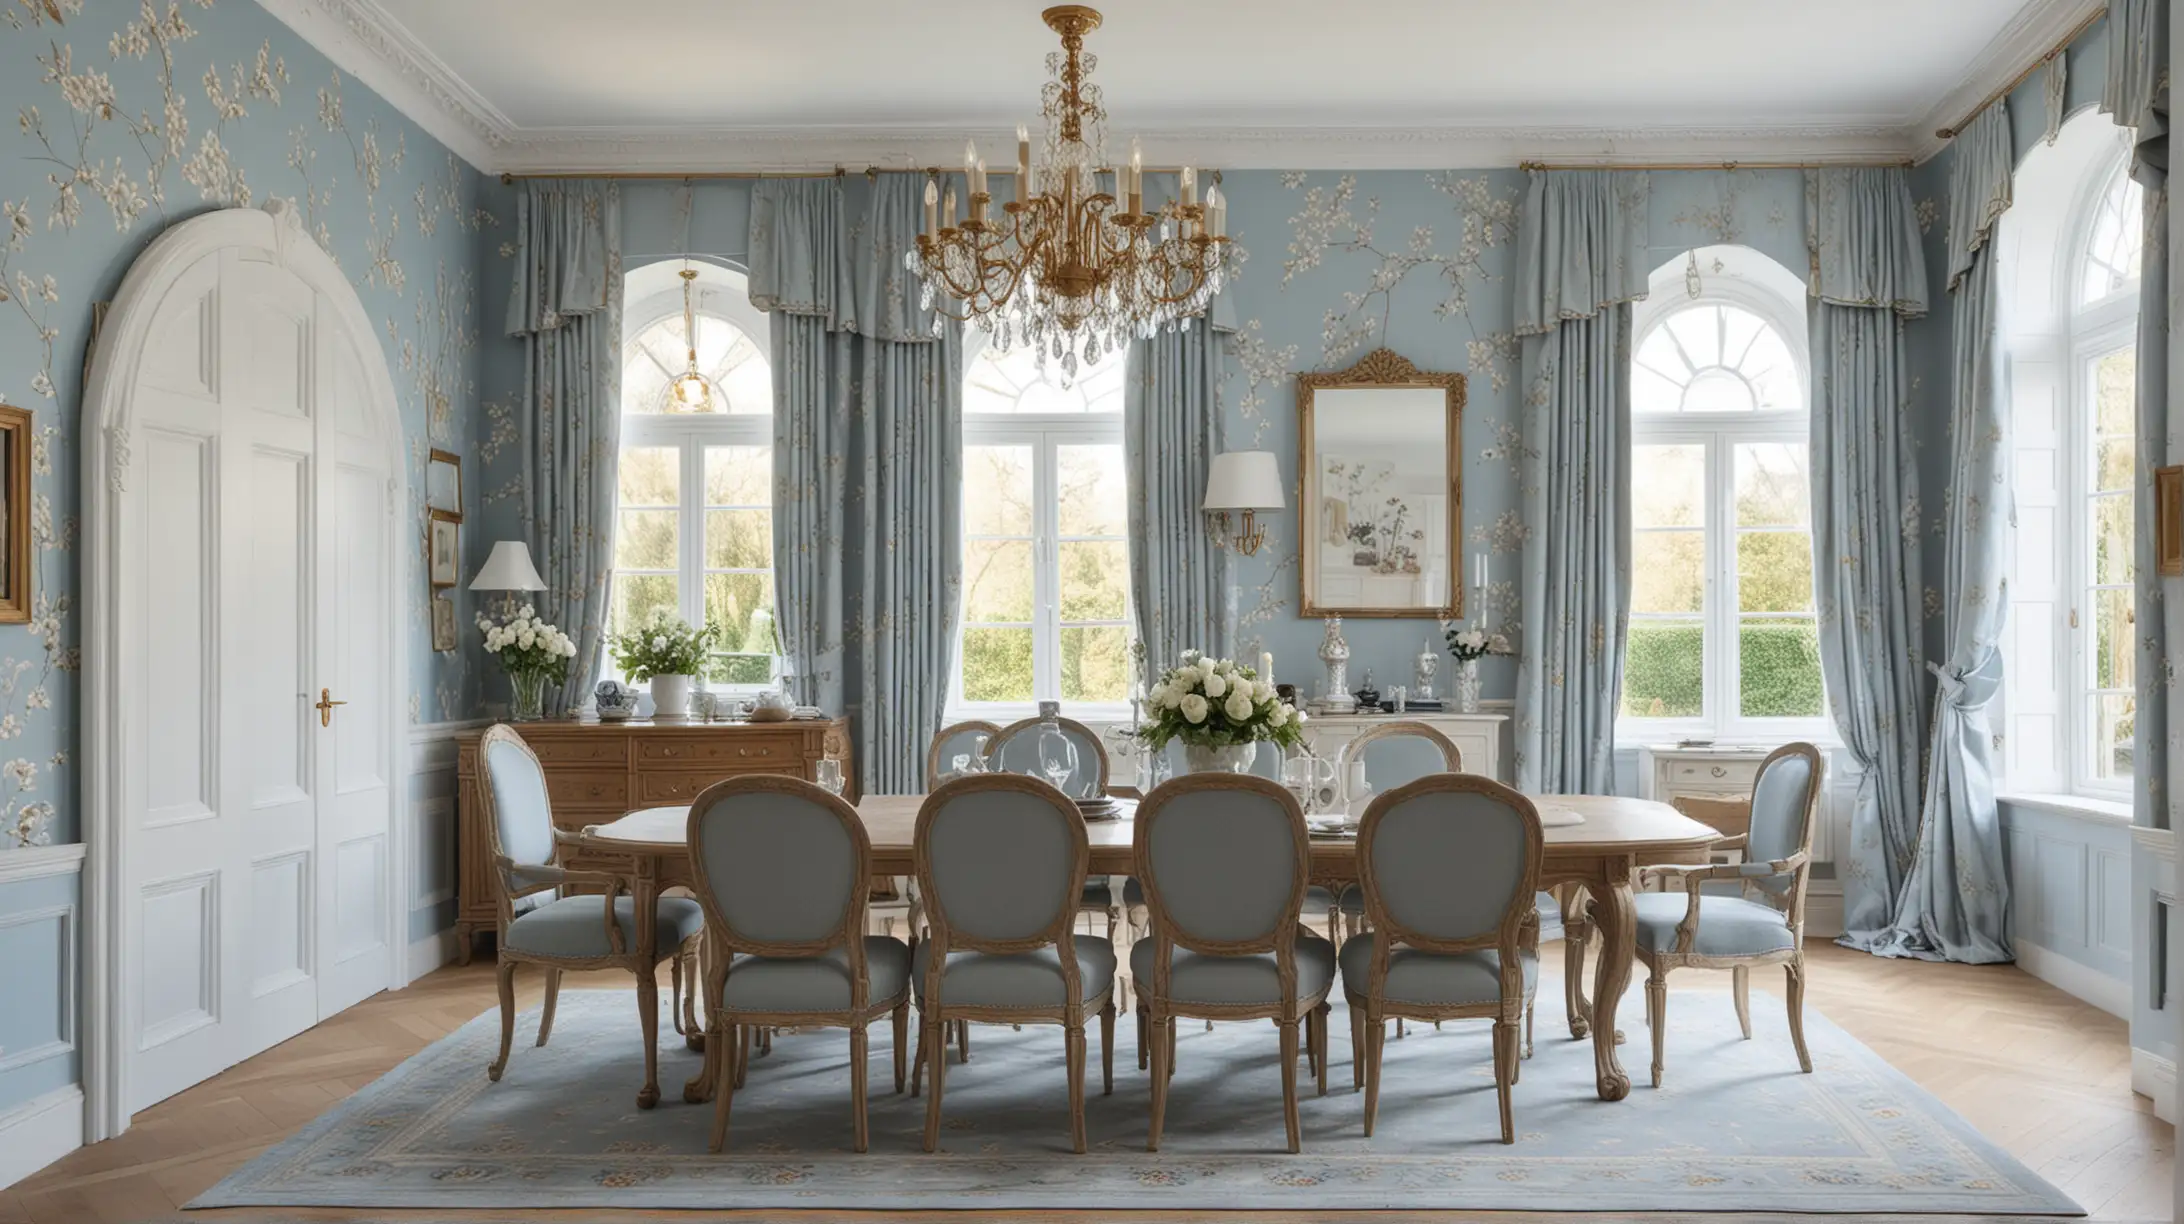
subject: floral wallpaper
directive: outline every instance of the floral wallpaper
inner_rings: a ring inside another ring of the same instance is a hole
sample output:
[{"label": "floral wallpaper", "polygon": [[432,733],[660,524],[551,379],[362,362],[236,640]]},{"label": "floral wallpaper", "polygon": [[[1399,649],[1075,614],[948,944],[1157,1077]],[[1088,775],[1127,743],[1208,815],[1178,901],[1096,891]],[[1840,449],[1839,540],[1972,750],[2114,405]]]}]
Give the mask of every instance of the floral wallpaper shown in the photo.
[{"label": "floral wallpaper", "polygon": [[[416,540],[403,581],[412,589],[409,719],[419,723],[469,717],[479,704],[479,655],[471,642],[444,654],[430,650],[429,595],[423,572],[423,476],[426,451],[438,446],[475,463],[479,305],[476,270],[501,219],[478,201],[481,176],[247,0],[0,0],[0,110],[10,117],[0,146],[0,398],[34,411],[34,618],[29,626],[0,626],[0,846],[77,839],[75,764],[79,637],[77,610],[78,439],[85,358],[97,305],[112,299],[131,262],[168,226],[207,210],[293,198],[311,232],[348,274],[372,319],[395,381],[408,447]],[[476,551],[479,535],[465,523],[465,551]],[[472,610],[459,602],[455,623],[468,626]]]}]

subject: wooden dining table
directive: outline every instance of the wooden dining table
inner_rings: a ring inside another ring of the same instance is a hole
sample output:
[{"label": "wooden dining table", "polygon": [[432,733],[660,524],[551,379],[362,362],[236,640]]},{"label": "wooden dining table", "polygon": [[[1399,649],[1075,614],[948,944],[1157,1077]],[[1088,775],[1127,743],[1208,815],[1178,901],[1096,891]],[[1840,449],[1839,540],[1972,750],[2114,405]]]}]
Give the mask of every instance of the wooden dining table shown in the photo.
[{"label": "wooden dining table", "polygon": [[[1639,868],[1650,864],[1703,861],[1706,850],[1722,834],[1663,803],[1619,796],[1533,795],[1545,825],[1541,887],[1581,886],[1582,893],[1564,890],[1576,903],[1564,920],[1569,934],[1597,930],[1599,951],[1591,1001],[1577,988],[1579,940],[1566,939],[1567,971],[1566,1010],[1572,1039],[1593,1038],[1598,1095],[1607,1102],[1627,1098],[1631,1083],[1617,1056],[1616,1010],[1629,982],[1634,956],[1634,894]],[[630,877],[637,913],[649,912],[662,890],[693,882],[686,839],[687,805],[640,808],[610,823],[588,826],[571,839],[571,866],[611,869]],[[914,876],[913,835],[922,795],[866,796],[856,805],[871,844],[871,872],[875,879]],[[1134,822],[1126,818],[1087,823],[1091,875],[1125,876],[1133,873]],[[1355,837],[1314,837],[1310,843],[1312,882],[1338,886],[1358,880]],[[684,1086],[684,1099],[693,1103],[709,1099],[713,1081],[709,1068]],[[651,956],[652,923],[637,923],[641,956]],[[722,1043],[708,1040],[708,1064]],[[657,1099],[656,1082],[641,1099]]]}]

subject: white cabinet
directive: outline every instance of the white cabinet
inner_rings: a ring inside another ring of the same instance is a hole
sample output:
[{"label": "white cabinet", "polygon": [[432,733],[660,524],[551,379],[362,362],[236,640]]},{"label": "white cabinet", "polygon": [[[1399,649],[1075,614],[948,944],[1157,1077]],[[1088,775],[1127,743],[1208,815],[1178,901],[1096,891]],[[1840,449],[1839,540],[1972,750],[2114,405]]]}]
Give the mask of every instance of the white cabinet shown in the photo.
[{"label": "white cabinet", "polygon": [[1305,736],[1314,755],[1330,760],[1338,758],[1349,743],[1371,726],[1399,720],[1424,722],[1448,737],[1461,751],[1464,771],[1507,782],[1503,769],[1501,743],[1507,715],[1411,712],[1403,715],[1313,715],[1305,725]]}]

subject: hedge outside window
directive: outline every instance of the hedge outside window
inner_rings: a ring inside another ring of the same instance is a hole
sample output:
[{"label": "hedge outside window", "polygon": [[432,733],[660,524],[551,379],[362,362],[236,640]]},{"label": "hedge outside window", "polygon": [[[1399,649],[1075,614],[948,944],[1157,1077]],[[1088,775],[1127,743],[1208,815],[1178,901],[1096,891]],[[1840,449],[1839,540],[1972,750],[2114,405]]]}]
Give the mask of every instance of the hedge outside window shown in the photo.
[{"label": "hedge outside window", "polygon": [[1687,296],[1678,284],[1673,304],[1643,321],[1633,360],[1633,600],[1620,710],[1626,734],[1640,738],[1685,735],[1732,737],[1807,730],[1825,716],[1813,589],[1804,378],[1788,330],[1739,297]]},{"label": "hedge outside window", "polygon": [[1088,707],[1121,707],[1128,697],[1130,639],[1126,489],[1122,424],[1124,353],[1116,350],[1063,385],[1058,364],[1050,359],[1043,371],[1032,348],[1020,346],[1004,354],[987,347],[968,364],[965,413],[963,610],[951,708],[969,715],[999,717],[1026,711],[1038,700],[1059,700],[1081,713]]},{"label": "hedge outside window", "polygon": [[697,365],[714,390],[706,402],[694,407],[673,402],[673,382],[686,370],[690,348],[683,317],[678,263],[649,265],[630,274],[623,358],[623,418],[610,631],[620,631],[667,611],[694,625],[710,620],[722,628],[704,680],[723,687],[760,687],[772,682],[776,655],[772,553],[771,380],[761,320],[749,306],[740,274],[701,265],[695,322]]}]

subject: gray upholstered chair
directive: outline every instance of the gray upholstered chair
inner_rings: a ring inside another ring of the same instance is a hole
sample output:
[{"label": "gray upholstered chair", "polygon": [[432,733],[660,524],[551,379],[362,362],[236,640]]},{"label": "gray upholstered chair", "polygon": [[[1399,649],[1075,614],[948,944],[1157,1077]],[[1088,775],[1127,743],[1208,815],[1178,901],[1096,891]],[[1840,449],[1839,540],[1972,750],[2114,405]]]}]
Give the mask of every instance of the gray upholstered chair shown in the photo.
[{"label": "gray upholstered chair", "polygon": [[734,1090],[748,1054],[743,1029],[779,1026],[825,1026],[849,1028],[855,1151],[867,1150],[867,1025],[882,1014],[893,1013],[895,1090],[901,1092],[906,1077],[910,948],[891,937],[866,935],[870,846],[864,825],[851,805],[811,783],[783,775],[748,775],[719,782],[700,793],[691,806],[687,831],[695,890],[704,909],[709,952],[706,969],[707,1039],[722,1045],[707,1052],[716,1077],[711,1151],[723,1150]]},{"label": "gray upholstered chair", "polygon": [[913,988],[921,1017],[920,1061],[933,1069],[924,1136],[925,1150],[935,1151],[940,1131],[947,1023],[952,1018],[1004,1023],[1056,1023],[1064,1028],[1073,1147],[1080,1154],[1086,1150],[1084,1095],[1086,1016],[1096,1011],[1103,1029],[1103,1091],[1112,1093],[1115,956],[1112,940],[1076,939],[1073,931],[1089,860],[1088,842],[1081,814],[1071,799],[1036,779],[1006,773],[952,779],[933,792],[921,807],[914,835],[914,860],[929,931],[913,952]]},{"label": "gray upholstered chair", "polygon": [[1518,1076],[1521,1022],[1539,980],[1536,947],[1526,947],[1526,928],[1536,930],[1535,899],[1543,854],[1543,834],[1537,810],[1527,797],[1489,778],[1441,773],[1379,795],[1360,821],[1358,865],[1371,931],[1345,940],[1340,951],[1341,978],[1352,1022],[1353,1046],[1364,1066],[1364,1132],[1370,1137],[1376,1122],[1386,1022],[1399,1017],[1435,1021],[1482,1017],[1493,1021],[1493,1054],[1503,1143],[1514,1143],[1511,1089]]},{"label": "gray upholstered chair", "polygon": [[[1461,749],[1443,733],[1423,721],[1400,719],[1374,724],[1343,746],[1336,760],[1338,784],[1346,785],[1351,764],[1364,762],[1376,792],[1385,791],[1434,774],[1462,772]],[[1327,914],[1328,936],[1339,944],[1345,936],[1363,930],[1365,915],[1361,891],[1354,886],[1336,890],[1314,885],[1306,894],[1306,912]],[[1358,814],[1358,804],[1352,803],[1352,815]],[[1377,743],[1378,753],[1367,752]]]},{"label": "gray upholstered chair", "polygon": [[1002,729],[998,724],[982,720],[967,720],[944,726],[931,740],[926,761],[926,788],[928,792],[937,788],[952,770],[955,757],[959,755],[985,755]]},{"label": "gray upholstered chair", "polygon": [[1148,1150],[1158,1151],[1170,1079],[1174,1071],[1176,1018],[1274,1019],[1279,1029],[1288,1151],[1301,1149],[1296,1079],[1301,1024],[1320,1093],[1326,1092],[1327,994],[1334,983],[1335,947],[1297,921],[1309,870],[1309,848],[1303,814],[1295,798],[1279,784],[1251,775],[1208,773],[1181,777],[1157,788],[1138,806],[1133,837],[1135,876],[1143,885],[1152,933],[1132,945],[1130,963],[1138,1005],[1140,1048],[1151,1052],[1152,1098]]},{"label": "gray upholstered chair", "polygon": [[[510,1057],[515,1016],[514,977],[518,963],[538,964],[545,972],[545,993],[536,1044],[543,1047],[550,1038],[563,971],[574,969],[625,968],[636,976],[640,1025],[645,1046],[646,1080],[637,1102],[646,1109],[657,1103],[657,964],[663,960],[674,960],[673,1014],[680,1017],[683,982],[695,990],[698,949],[704,926],[699,904],[686,898],[659,898],[650,932],[639,931],[627,880],[608,872],[570,870],[557,865],[561,836],[554,825],[543,771],[535,754],[512,727],[495,724],[482,735],[478,754],[486,781],[479,791],[496,880],[498,991],[501,1016],[500,1056],[488,1067],[489,1079],[498,1082]],[[569,886],[606,889],[603,894],[562,895]]]},{"label": "gray upholstered chair", "polygon": [[[1106,794],[1110,778],[1110,759],[1099,735],[1081,722],[1062,716],[1056,722],[1078,751],[1078,769],[1063,789],[1072,797],[1097,796]],[[1037,734],[1041,720],[1035,716],[1005,726],[988,742],[989,767],[998,772],[1040,777]],[[1080,905],[1080,911],[1104,915],[1110,941],[1121,916],[1109,878],[1102,876],[1086,880]]]},{"label": "gray upholstered chair", "polygon": [[[1675,891],[1637,893],[1634,918],[1636,958],[1648,968],[1646,987],[1648,1022],[1653,1041],[1652,1084],[1659,1087],[1664,1071],[1667,974],[1679,966],[1732,969],[1736,1011],[1744,1039],[1750,1040],[1749,969],[1778,963],[1785,967],[1788,1023],[1802,1072],[1813,1070],[1802,1027],[1804,981],[1802,934],[1813,822],[1825,770],[1819,749],[1808,743],[1790,743],[1775,750],[1761,764],[1754,783],[1749,834],[1715,843],[1712,850],[1743,850],[1744,862],[1647,867],[1645,877],[1681,884]],[[1739,884],[1743,896],[1722,895],[1702,887],[1718,880]]]}]

